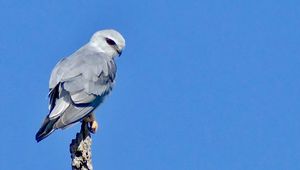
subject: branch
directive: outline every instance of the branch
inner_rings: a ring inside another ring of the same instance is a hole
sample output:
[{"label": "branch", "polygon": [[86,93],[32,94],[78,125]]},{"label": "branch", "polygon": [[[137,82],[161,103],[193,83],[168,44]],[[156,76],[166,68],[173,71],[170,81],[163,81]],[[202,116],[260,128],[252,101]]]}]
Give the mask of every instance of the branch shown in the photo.
[{"label": "branch", "polygon": [[88,129],[88,127],[87,122],[83,121],[82,122],[80,133],[77,133],[75,139],[73,139],[70,145],[70,150],[72,162],[72,170],[93,170],[92,162],[91,155],[92,157],[91,147],[92,141],[90,133]]}]

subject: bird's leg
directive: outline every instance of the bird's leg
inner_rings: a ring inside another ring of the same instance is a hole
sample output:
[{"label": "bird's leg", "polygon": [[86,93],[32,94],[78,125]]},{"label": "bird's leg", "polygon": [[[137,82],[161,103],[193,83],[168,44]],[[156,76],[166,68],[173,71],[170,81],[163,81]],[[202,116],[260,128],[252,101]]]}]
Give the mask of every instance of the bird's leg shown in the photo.
[{"label": "bird's leg", "polygon": [[92,133],[96,133],[96,132],[98,128],[98,124],[96,120],[95,114],[92,112],[90,115],[90,117],[92,121],[90,123],[90,127],[92,131]]},{"label": "bird's leg", "polygon": [[93,112],[91,113],[87,116],[84,118],[84,122],[85,121],[89,123],[89,129],[91,133],[96,133],[96,132],[98,128],[98,124],[96,120],[95,114]]}]

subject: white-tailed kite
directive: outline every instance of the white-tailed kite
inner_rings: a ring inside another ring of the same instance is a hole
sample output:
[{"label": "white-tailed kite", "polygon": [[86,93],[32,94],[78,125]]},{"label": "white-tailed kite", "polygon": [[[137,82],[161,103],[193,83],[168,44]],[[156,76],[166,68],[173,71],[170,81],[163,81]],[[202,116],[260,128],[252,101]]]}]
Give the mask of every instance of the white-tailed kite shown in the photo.
[{"label": "white-tailed kite", "polygon": [[92,132],[96,132],[98,126],[93,112],[103,101],[105,97],[112,89],[116,73],[116,66],[114,58],[121,55],[122,51],[125,46],[125,41],[123,37],[119,32],[109,29],[111,30],[102,30],[95,33],[87,44],[71,55],[59,61],[53,70],[50,78],[49,85],[50,90],[49,95],[49,113],[46,117],[36,136],[37,143],[38,142],[50,135],[55,130],[61,128],[65,128],[70,125],[83,119],[89,122],[89,125]]}]

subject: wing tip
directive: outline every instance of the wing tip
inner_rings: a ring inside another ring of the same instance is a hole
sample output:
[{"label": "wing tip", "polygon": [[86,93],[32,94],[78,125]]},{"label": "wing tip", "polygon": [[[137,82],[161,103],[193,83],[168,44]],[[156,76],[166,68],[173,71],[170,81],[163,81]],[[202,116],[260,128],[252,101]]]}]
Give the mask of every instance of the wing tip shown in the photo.
[{"label": "wing tip", "polygon": [[59,118],[52,120],[51,120],[47,117],[49,116],[47,116],[44,122],[39,130],[36,134],[35,137],[35,141],[36,139],[37,143],[49,136],[55,129],[54,127],[53,129],[53,127],[55,123],[58,119]]},{"label": "wing tip", "polygon": [[35,139],[38,144],[41,140],[43,140],[43,138],[37,135],[36,135]]},{"label": "wing tip", "polygon": [[54,129],[49,130],[51,131],[46,131],[46,128],[45,131],[39,130],[36,135],[35,138],[36,142],[38,143],[50,135],[54,130]]}]

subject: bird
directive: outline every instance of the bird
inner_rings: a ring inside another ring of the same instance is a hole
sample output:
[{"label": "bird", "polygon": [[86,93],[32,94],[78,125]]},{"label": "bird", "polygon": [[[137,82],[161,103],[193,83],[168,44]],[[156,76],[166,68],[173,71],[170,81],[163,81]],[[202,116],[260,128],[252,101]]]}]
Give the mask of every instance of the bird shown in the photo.
[{"label": "bird", "polygon": [[52,71],[49,82],[49,92],[48,96],[49,100],[49,111],[35,137],[36,141],[39,142],[49,136],[53,132],[58,129],[64,129],[77,122],[84,121],[88,123],[89,128],[92,133],[96,133],[98,126],[94,112],[96,108],[100,105],[112,90],[115,82],[116,73],[117,69],[115,60],[117,56],[121,56],[123,50],[125,46],[125,39],[119,32],[113,29],[105,29],[94,33],[88,43],[85,44],[71,55],[60,60],[55,66]]}]

